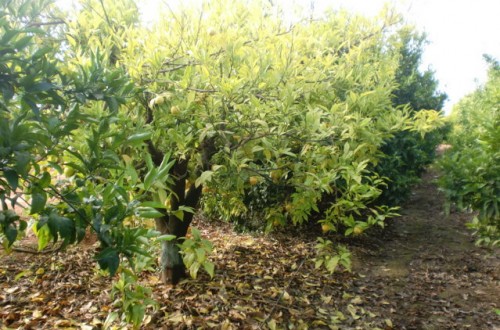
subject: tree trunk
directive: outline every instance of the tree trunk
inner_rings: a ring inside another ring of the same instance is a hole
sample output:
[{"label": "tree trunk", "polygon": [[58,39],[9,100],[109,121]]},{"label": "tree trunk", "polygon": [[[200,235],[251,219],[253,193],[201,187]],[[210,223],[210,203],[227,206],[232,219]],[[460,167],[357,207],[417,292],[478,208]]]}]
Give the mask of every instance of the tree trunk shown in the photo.
[{"label": "tree trunk", "polygon": [[166,241],[162,243],[161,264],[161,278],[162,282],[175,285],[181,280],[186,277],[186,269],[182,257],[180,253],[180,249],[178,245],[178,240],[173,240],[171,241]]},{"label": "tree trunk", "polygon": [[[174,285],[187,276],[179,246],[186,235],[190,224],[193,218],[193,213],[185,212],[182,220],[170,212],[170,214],[156,220],[156,224],[157,230],[164,234],[168,234],[175,235],[177,238],[171,241],[166,241],[162,244],[161,263],[161,277],[163,282]],[[202,187],[196,187],[193,185],[186,191],[186,186],[187,160],[179,160],[173,167],[172,175],[174,182],[171,188],[173,193],[171,197],[171,211],[177,211],[181,205],[196,209],[201,196]]]},{"label": "tree trunk", "polygon": [[[161,264],[161,278],[164,283],[174,285],[187,276],[179,246],[186,235],[194,214],[185,212],[182,220],[178,218],[171,212],[160,218],[156,219],[156,228],[162,234],[166,234],[175,235],[177,238],[171,241],[162,243]],[[178,211],[180,206],[184,206],[189,207],[196,211],[202,194],[202,186],[191,185],[186,191],[186,179],[188,176],[188,171],[189,157],[184,159],[177,159],[170,172],[173,182],[170,186],[172,193],[170,199],[171,203],[171,211]],[[201,175],[202,171],[208,170],[211,165],[210,161],[216,150],[215,145],[215,137],[204,139],[199,150],[202,157],[202,166],[195,170],[197,175]],[[148,140],[148,149],[156,166],[160,166],[164,155],[153,144],[151,140]],[[147,122],[152,122],[152,110],[148,107],[148,115]]]},{"label": "tree trunk", "polygon": [[[169,284],[177,284],[182,278],[186,277],[186,272],[179,246],[186,234],[193,217],[193,213],[185,213],[182,221],[171,213],[160,218],[156,219],[156,228],[162,234],[168,234],[175,235],[177,238],[171,241],[162,243],[161,264],[161,277],[163,282]],[[188,171],[189,157],[182,159],[177,159],[175,164],[170,171],[170,175],[174,182],[170,187],[173,193],[171,199],[171,210],[176,211],[182,205],[196,209],[202,194],[202,186],[196,187],[193,185],[186,192],[186,177],[188,177]],[[196,174],[199,175],[204,171],[210,169],[211,163],[211,158],[216,152],[215,141],[216,137],[212,136],[203,140],[199,148],[202,162],[202,166],[195,169]],[[148,150],[155,165],[160,166],[164,157],[164,153],[155,146],[152,140],[146,140]],[[146,123],[151,124],[154,118],[152,109],[148,105],[148,99],[143,99],[146,110]]]},{"label": "tree trunk", "polygon": [[162,248],[160,265],[161,269],[161,278],[164,283],[176,285],[181,280],[186,277],[186,271],[180,251],[179,244],[182,244],[182,238],[186,235],[190,220],[185,218],[186,222],[180,220],[173,215],[169,215],[157,220],[156,224],[159,231],[163,234],[169,234],[174,235],[178,238],[170,241],[166,241],[162,243]]}]

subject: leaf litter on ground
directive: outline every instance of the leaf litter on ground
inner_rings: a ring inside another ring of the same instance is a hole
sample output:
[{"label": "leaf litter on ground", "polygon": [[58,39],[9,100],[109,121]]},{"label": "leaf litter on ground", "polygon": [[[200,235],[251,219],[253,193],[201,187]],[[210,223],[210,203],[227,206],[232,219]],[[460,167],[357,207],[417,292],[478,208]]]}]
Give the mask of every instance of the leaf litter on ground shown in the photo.
[{"label": "leaf litter on ground", "polygon": [[[498,252],[475,248],[470,233],[463,227],[470,214],[456,213],[447,218],[442,214],[442,197],[432,182],[434,174],[428,173],[404,208],[403,215],[391,223],[388,230],[348,242],[354,253],[353,273],[339,272],[332,274],[314,267],[314,234],[309,232],[293,234],[279,233],[265,235],[236,233],[228,223],[212,223],[199,216],[195,224],[214,245],[212,260],[217,266],[214,278],[201,273],[197,280],[186,280],[174,287],[162,284],[157,273],[142,273],[142,282],[153,288],[153,298],[159,302],[160,309],[147,311],[143,329],[430,329],[493,329],[500,326],[499,308],[500,284],[500,259]],[[116,309],[109,296],[111,279],[99,272],[93,258],[97,244],[84,244],[59,253],[38,255],[23,253],[15,253],[0,256],[0,323],[3,329],[101,329],[109,314]],[[124,325],[115,320],[115,329],[123,329]],[[29,241],[22,244],[37,244]]]}]

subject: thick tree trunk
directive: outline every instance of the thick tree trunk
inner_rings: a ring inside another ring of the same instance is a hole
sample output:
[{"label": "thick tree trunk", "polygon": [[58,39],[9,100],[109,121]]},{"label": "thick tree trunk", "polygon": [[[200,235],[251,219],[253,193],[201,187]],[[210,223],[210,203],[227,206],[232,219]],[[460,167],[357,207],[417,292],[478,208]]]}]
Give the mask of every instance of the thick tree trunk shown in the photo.
[{"label": "thick tree trunk", "polygon": [[[161,277],[164,283],[177,284],[182,278],[186,277],[186,271],[178,245],[182,243],[182,239],[186,234],[193,217],[193,213],[185,213],[182,221],[171,213],[161,218],[156,219],[156,224],[157,230],[163,234],[169,234],[174,235],[178,238],[162,245],[161,264]],[[178,159],[170,171],[170,175],[174,182],[170,187],[173,193],[171,200],[171,210],[176,211],[182,205],[196,209],[202,194],[202,187],[193,185],[186,192],[186,179],[188,176],[188,171],[189,157],[185,159]],[[216,137],[214,136],[203,140],[198,150],[201,156],[202,164],[195,169],[196,174],[199,175],[204,171],[210,169],[211,163],[211,157],[216,153],[215,141]],[[152,140],[146,140],[148,150],[155,165],[160,166],[164,157],[164,153],[156,148]],[[144,98],[144,105],[146,109],[146,123],[152,123],[154,118],[152,109],[148,105],[150,101]]]},{"label": "thick tree trunk", "polygon": [[[163,282],[174,285],[187,276],[180,249],[178,245],[182,244],[182,240],[186,235],[190,224],[193,218],[193,214],[185,212],[182,220],[172,213],[156,220],[156,224],[157,230],[164,234],[176,235],[177,239],[163,243],[161,257],[161,277]],[[174,211],[178,210],[180,206],[187,206],[196,209],[201,196],[202,187],[196,187],[193,185],[186,191],[186,186],[187,160],[180,160],[173,166],[172,176],[174,179],[174,183],[171,188],[173,193],[171,197],[171,210]]]},{"label": "thick tree trunk", "polygon": [[175,285],[181,280],[186,277],[186,269],[182,259],[178,245],[178,240],[174,240],[172,241],[167,241],[163,242],[162,246],[161,259],[161,279],[164,283],[171,284]]},{"label": "thick tree trunk", "polygon": [[157,229],[163,234],[169,234],[177,236],[177,238],[171,241],[167,241],[163,242],[162,246],[160,266],[161,272],[161,278],[164,283],[176,285],[181,280],[186,277],[186,271],[180,251],[179,244],[182,244],[182,237],[185,237],[189,225],[190,219],[184,219],[186,223],[172,215],[157,220]]},{"label": "thick tree trunk", "polygon": [[[187,276],[179,246],[186,234],[193,217],[193,213],[185,213],[182,220],[171,213],[161,218],[156,219],[156,228],[160,233],[174,235],[178,238],[171,241],[163,243],[161,257],[161,278],[164,283],[176,285],[183,278]],[[178,159],[170,171],[173,182],[170,187],[172,191],[171,202],[171,211],[179,210],[179,206],[185,206],[196,210],[202,194],[202,186],[196,187],[193,185],[186,191],[186,179],[188,176],[188,170],[189,158],[184,159]],[[199,150],[202,160],[202,166],[195,169],[197,176],[211,167],[211,158],[215,153],[215,137],[204,139]],[[163,160],[164,154],[156,148],[151,140],[147,140],[148,149],[156,166],[159,166]],[[153,111],[148,107],[146,101],[147,117],[147,122],[151,123],[153,119]]]}]

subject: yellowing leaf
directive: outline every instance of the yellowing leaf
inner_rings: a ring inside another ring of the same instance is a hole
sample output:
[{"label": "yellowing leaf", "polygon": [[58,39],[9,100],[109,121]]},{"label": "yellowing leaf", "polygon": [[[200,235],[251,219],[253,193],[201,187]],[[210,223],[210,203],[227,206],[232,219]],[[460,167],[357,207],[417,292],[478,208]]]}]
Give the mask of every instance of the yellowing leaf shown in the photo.
[{"label": "yellowing leaf", "polygon": [[321,320],[316,320],[312,322],[312,325],[316,327],[317,326],[327,326],[328,324]]},{"label": "yellowing leaf", "polygon": [[355,305],[358,305],[363,303],[363,301],[360,296],[357,296],[350,301],[350,302]]},{"label": "yellowing leaf", "polygon": [[184,321],[184,317],[181,313],[177,311],[168,317],[167,320],[175,324],[178,324],[183,322]]},{"label": "yellowing leaf", "polygon": [[277,320],[271,319],[267,324],[270,330],[276,330],[277,326],[276,321]]},{"label": "yellowing leaf", "polygon": [[330,304],[330,303],[332,300],[332,295],[328,296],[325,296],[321,295],[321,300],[326,304]]}]

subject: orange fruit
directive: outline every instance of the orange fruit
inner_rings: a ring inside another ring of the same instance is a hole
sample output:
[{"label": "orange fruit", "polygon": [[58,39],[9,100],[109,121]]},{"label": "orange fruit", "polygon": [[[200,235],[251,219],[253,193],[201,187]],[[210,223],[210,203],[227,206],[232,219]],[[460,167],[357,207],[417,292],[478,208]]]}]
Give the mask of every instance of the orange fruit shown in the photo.
[{"label": "orange fruit", "polygon": [[254,186],[254,185],[258,184],[259,180],[260,182],[259,177],[255,176],[253,176],[249,178],[249,181],[250,185]]}]

